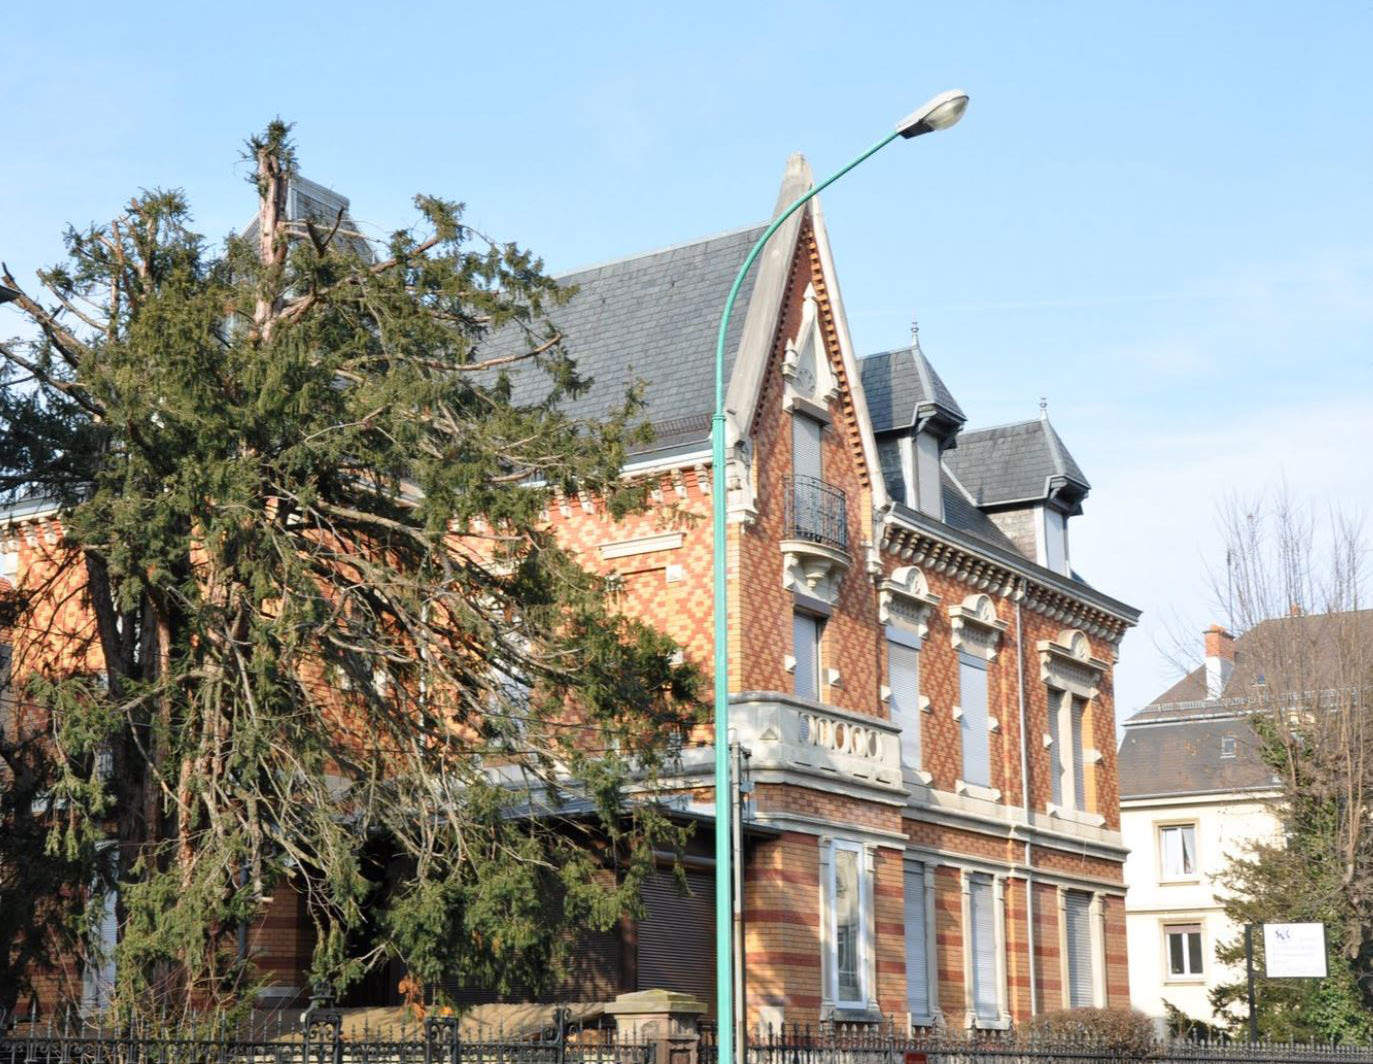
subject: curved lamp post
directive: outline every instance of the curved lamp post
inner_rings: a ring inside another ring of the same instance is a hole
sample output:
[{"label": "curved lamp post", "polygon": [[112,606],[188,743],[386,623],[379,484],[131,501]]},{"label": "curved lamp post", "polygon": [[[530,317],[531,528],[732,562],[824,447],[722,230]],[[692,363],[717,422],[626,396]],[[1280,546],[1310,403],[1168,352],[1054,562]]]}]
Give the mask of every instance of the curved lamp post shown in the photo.
[{"label": "curved lamp post", "polygon": [[726,564],[726,504],[725,392],[724,369],[727,330],[740,286],[760,253],[777,229],[812,197],[897,138],[910,138],[950,127],[960,119],[968,103],[968,94],[957,89],[939,94],[897,124],[893,132],[800,197],[775,218],[749,252],[731,287],[719,325],[715,357],[715,408],[712,420],[712,478],[714,665],[716,961],[718,1042],[718,1064],[734,1064],[734,1001],[732,924],[731,813],[728,749],[728,632]]}]

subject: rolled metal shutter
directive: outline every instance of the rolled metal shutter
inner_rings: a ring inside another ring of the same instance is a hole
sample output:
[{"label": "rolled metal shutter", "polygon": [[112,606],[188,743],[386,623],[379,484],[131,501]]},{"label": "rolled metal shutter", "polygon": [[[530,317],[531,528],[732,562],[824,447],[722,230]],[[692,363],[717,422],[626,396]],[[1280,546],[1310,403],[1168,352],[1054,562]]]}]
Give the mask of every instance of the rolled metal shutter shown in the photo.
[{"label": "rolled metal shutter", "polygon": [[906,864],[904,872],[904,913],[906,952],[906,970],[908,994],[908,1010],[916,1016],[925,1017],[932,1013],[928,972],[928,933],[926,915],[926,901],[925,866],[918,864]]},{"label": "rolled metal shutter", "polygon": [[637,989],[661,988],[691,993],[713,1008],[715,997],[715,894],[713,873],[709,871],[688,871],[686,877],[690,895],[683,896],[672,872],[655,871],[645,880],[641,894],[645,911],[637,929]]},{"label": "rolled metal shutter", "polygon": [[984,874],[975,874],[970,878],[969,893],[971,923],[971,944],[973,964],[973,1003],[975,1016],[983,1022],[997,1022],[1000,1014],[1000,991],[997,978],[997,958],[995,899],[992,877]]},{"label": "rolled metal shutter", "polygon": [[1078,891],[1067,891],[1064,901],[1069,999],[1070,1008],[1089,1007],[1095,1004],[1091,925],[1090,916],[1092,895]]}]

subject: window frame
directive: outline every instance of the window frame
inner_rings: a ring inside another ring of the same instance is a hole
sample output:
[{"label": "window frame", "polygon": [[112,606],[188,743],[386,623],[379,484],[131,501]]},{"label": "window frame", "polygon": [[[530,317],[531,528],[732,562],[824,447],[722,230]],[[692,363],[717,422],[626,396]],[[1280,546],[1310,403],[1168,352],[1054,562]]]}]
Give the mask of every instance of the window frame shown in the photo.
[{"label": "window frame", "polygon": [[[914,774],[928,782],[924,770],[923,715],[927,702],[921,694],[922,675],[921,664],[922,641],[919,636],[889,624],[886,629],[887,668],[886,673],[887,686],[890,693],[889,705],[891,722],[900,725],[899,756],[903,774]],[[900,699],[893,668],[894,647],[909,652],[913,658],[914,688],[909,694],[909,701]]]},{"label": "window frame", "polygon": [[[962,930],[963,938],[964,988],[967,1027],[979,1029],[1009,1029],[1011,1020],[1008,1009],[1007,972],[1005,948],[1004,876],[990,871],[965,868],[962,877],[963,914]],[[979,1015],[977,1010],[978,982],[978,960],[976,954],[974,883],[987,882],[992,926],[992,980],[997,1013],[995,1020]]]},{"label": "window frame", "polygon": [[[960,750],[959,779],[966,787],[985,792],[994,792],[992,744],[991,740],[993,717],[991,711],[990,662],[976,655],[960,652],[958,656],[958,693],[957,718],[959,725]],[[979,709],[984,735],[981,741],[986,755],[985,780],[972,779],[969,770],[969,745],[965,739],[973,731],[974,725],[969,720],[969,707],[966,703],[965,667],[983,673],[983,703]]]},{"label": "window frame", "polygon": [[[907,991],[906,998],[911,1024],[918,1026],[934,1026],[940,1020],[937,942],[935,934],[935,908],[937,864],[928,860],[907,858],[902,869],[904,952],[907,976]],[[911,969],[911,925],[907,918],[912,907],[909,890],[912,873],[919,869],[921,897],[917,901],[922,920],[924,969],[925,973],[925,1000],[922,1009],[912,997],[909,973]]]},{"label": "window frame", "polygon": [[[1198,820],[1187,820],[1155,822],[1155,834],[1158,881],[1162,884],[1192,883],[1200,881],[1200,857],[1198,845],[1199,829]],[[1164,840],[1166,831],[1186,829],[1190,827],[1192,834],[1192,870],[1174,875],[1168,874],[1166,852]]]},{"label": "window frame", "polygon": [[[1063,887],[1059,892],[1060,945],[1063,1008],[1100,1007],[1104,1004],[1104,943],[1101,933],[1101,895],[1091,890]],[[1086,936],[1085,953],[1089,967],[1086,973],[1086,992],[1089,998],[1085,1003],[1073,1001],[1073,975],[1074,939],[1070,932],[1069,909],[1074,900],[1084,904],[1083,912],[1085,923],[1082,929]]]},{"label": "window frame", "polygon": [[[824,1000],[832,1009],[843,1011],[866,1011],[871,1007],[873,995],[872,962],[872,946],[869,941],[872,919],[872,869],[868,847],[854,840],[833,838],[824,841],[824,859],[822,865],[822,964]],[[840,853],[853,853],[856,867],[857,918],[856,955],[859,997],[850,999],[839,997],[837,901],[838,857]]]},{"label": "window frame", "polygon": [[[1190,922],[1165,922],[1161,924],[1162,937],[1164,981],[1170,983],[1190,983],[1203,982],[1207,979],[1206,942],[1203,922],[1198,919]],[[1184,938],[1183,951],[1184,968],[1190,968],[1191,956],[1187,938],[1194,934],[1197,939],[1198,956],[1200,968],[1176,973],[1172,969],[1171,938],[1178,934]]]}]

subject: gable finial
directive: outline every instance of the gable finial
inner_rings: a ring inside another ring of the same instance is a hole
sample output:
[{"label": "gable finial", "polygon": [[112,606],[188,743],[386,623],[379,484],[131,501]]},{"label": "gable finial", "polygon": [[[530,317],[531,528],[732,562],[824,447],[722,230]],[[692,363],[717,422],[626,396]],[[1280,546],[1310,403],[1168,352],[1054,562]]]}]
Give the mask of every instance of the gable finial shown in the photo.
[{"label": "gable finial", "polygon": [[1039,400],[1040,420],[1047,420],[1047,411],[1048,401],[1046,396],[1041,396]]},{"label": "gable finial", "polygon": [[919,331],[919,327],[918,320],[913,317],[910,324],[911,338],[911,348],[913,352],[920,352]]}]

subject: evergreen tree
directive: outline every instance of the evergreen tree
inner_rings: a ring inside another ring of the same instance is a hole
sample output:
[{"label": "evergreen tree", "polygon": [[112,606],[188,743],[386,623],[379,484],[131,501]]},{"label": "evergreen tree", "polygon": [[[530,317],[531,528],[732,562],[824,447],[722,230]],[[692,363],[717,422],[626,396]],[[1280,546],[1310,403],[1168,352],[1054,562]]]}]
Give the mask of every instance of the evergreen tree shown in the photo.
[{"label": "evergreen tree", "polygon": [[[680,839],[651,800],[660,768],[696,712],[695,677],[664,637],[613,612],[604,580],[587,572],[547,532],[543,515],[555,493],[589,493],[614,516],[645,505],[645,494],[620,478],[626,447],[637,439],[635,395],[603,423],[579,423],[560,409],[586,386],[552,321],[566,296],[525,250],[486,239],[463,224],[460,204],[418,196],[419,222],[375,249],[336,218],[289,221],[284,208],[296,161],[287,126],[278,121],[248,143],[258,224],[215,254],[193,230],[179,192],[141,193],[111,224],[66,234],[67,262],[43,273],[36,299],[4,270],[33,334],[0,345],[6,376],[0,408],[0,486],[61,499],[64,566],[79,574],[101,656],[98,670],[38,670],[24,692],[48,717],[58,766],[50,847],[75,860],[105,837],[119,841],[118,1004],[128,1010],[242,1002],[254,976],[235,934],[288,885],[304,892],[317,937],[312,978],[339,991],[383,958],[402,958],[416,984],[540,985],[555,975],[573,927],[606,928],[632,904],[655,851]],[[543,394],[519,401],[509,373],[537,374]]]}]

